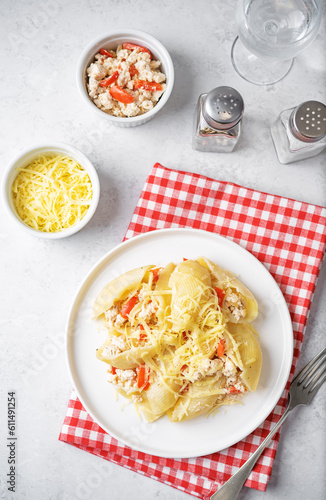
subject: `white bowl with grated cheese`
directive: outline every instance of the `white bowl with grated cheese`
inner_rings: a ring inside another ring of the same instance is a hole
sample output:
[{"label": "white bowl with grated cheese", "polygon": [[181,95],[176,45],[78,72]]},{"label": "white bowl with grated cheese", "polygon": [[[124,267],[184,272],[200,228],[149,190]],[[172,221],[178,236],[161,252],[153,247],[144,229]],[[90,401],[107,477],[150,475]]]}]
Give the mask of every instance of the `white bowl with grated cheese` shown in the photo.
[{"label": "white bowl with grated cheese", "polygon": [[[111,31],[108,35],[99,37],[91,42],[82,53],[77,66],[77,86],[83,100],[89,108],[93,110],[98,116],[107,120],[110,124],[120,127],[134,127],[145,123],[152,119],[166,104],[171,94],[174,83],[174,69],[172,60],[167,50],[158,40],[148,33],[139,30],[131,29]],[[89,94],[87,86],[88,79],[87,70],[95,60],[95,56],[102,49],[115,51],[120,44],[129,43],[144,47],[151,52],[153,60],[159,60],[161,63],[160,70],[166,77],[164,84],[165,89],[158,102],[150,110],[134,116],[114,116],[100,109],[93,101]]]},{"label": "white bowl with grated cheese", "polygon": [[[59,142],[50,144],[42,143],[23,151],[9,163],[5,172],[2,185],[2,195],[3,201],[11,220],[26,232],[33,236],[48,239],[60,239],[73,235],[82,229],[92,218],[98,205],[100,194],[100,187],[97,172],[92,164],[85,155],[73,146]],[[27,181],[23,177],[24,191],[20,190],[22,183],[18,181],[20,175],[26,175]],[[39,162],[41,166],[38,171],[30,167]],[[44,171],[44,167],[49,169],[49,175]],[[53,181],[53,171],[57,175]],[[40,219],[44,225],[40,227]]]}]

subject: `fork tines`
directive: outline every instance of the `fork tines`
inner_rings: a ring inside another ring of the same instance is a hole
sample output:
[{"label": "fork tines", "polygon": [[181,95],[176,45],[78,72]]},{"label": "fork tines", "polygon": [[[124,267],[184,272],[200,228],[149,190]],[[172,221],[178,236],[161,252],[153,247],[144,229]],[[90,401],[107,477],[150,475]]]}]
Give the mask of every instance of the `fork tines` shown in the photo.
[{"label": "fork tines", "polygon": [[309,393],[318,391],[318,389],[326,379],[326,347],[316,355],[301,371],[294,379],[292,383],[296,382],[299,387],[304,381],[304,388],[309,388]]}]

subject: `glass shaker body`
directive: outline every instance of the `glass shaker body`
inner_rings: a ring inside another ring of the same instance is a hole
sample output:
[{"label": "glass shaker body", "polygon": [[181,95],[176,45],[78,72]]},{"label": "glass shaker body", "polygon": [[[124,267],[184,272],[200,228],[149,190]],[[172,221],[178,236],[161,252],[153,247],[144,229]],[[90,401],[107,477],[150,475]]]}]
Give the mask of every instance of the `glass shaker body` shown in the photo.
[{"label": "glass shaker body", "polygon": [[243,112],[243,102],[239,93],[230,87],[219,87],[208,93],[204,93],[199,96],[194,118],[194,122],[193,139],[192,143],[193,149],[204,152],[220,152],[225,153],[232,152],[239,140],[241,132],[241,120]]},{"label": "glass shaker body", "polygon": [[203,115],[203,101],[208,94],[201,94],[199,98],[195,114],[194,121],[193,144],[193,149],[205,152],[232,152],[234,149],[240,137],[241,131],[241,121],[231,129],[227,130],[217,130],[210,127],[207,123]]},{"label": "glass shaker body", "polygon": [[[318,155],[326,146],[326,136],[322,134],[322,128],[325,127],[324,105],[315,101],[309,101],[297,107],[282,111],[277,119],[271,127],[271,133],[276,152],[280,163],[285,164],[309,158]],[[316,131],[314,138],[301,135],[296,126],[296,119],[298,122],[300,130],[312,130]],[[296,115],[302,106],[306,114]],[[316,136],[317,128],[320,130],[320,136]],[[315,103],[314,108],[308,103]]]}]

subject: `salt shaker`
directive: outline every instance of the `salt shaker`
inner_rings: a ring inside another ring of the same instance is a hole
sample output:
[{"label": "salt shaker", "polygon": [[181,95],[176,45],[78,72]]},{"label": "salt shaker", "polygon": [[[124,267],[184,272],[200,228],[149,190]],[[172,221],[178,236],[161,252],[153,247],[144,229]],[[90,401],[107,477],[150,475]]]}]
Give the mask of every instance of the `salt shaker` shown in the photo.
[{"label": "salt shaker", "polygon": [[309,158],[318,155],[326,146],[326,106],[318,101],[307,101],[296,107],[286,110],[281,113],[271,128],[271,133],[278,158],[280,163],[285,164]]},{"label": "salt shaker", "polygon": [[193,147],[195,150],[207,152],[232,152],[238,142],[241,132],[241,124],[244,108],[244,103],[240,94],[234,88],[227,86],[220,86],[207,93],[200,95],[197,106],[194,120]]}]

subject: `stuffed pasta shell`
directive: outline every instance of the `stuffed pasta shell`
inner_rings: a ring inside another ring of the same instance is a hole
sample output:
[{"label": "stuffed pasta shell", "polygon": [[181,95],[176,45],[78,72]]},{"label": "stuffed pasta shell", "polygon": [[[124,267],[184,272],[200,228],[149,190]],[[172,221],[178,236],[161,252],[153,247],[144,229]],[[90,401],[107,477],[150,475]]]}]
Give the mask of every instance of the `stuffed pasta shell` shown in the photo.
[{"label": "stuffed pasta shell", "polygon": [[250,290],[231,272],[223,269],[216,264],[205,258],[201,257],[197,261],[210,270],[212,277],[213,285],[219,294],[222,310],[230,322],[237,323],[245,323],[254,321],[258,314],[258,306],[255,298]]}]

